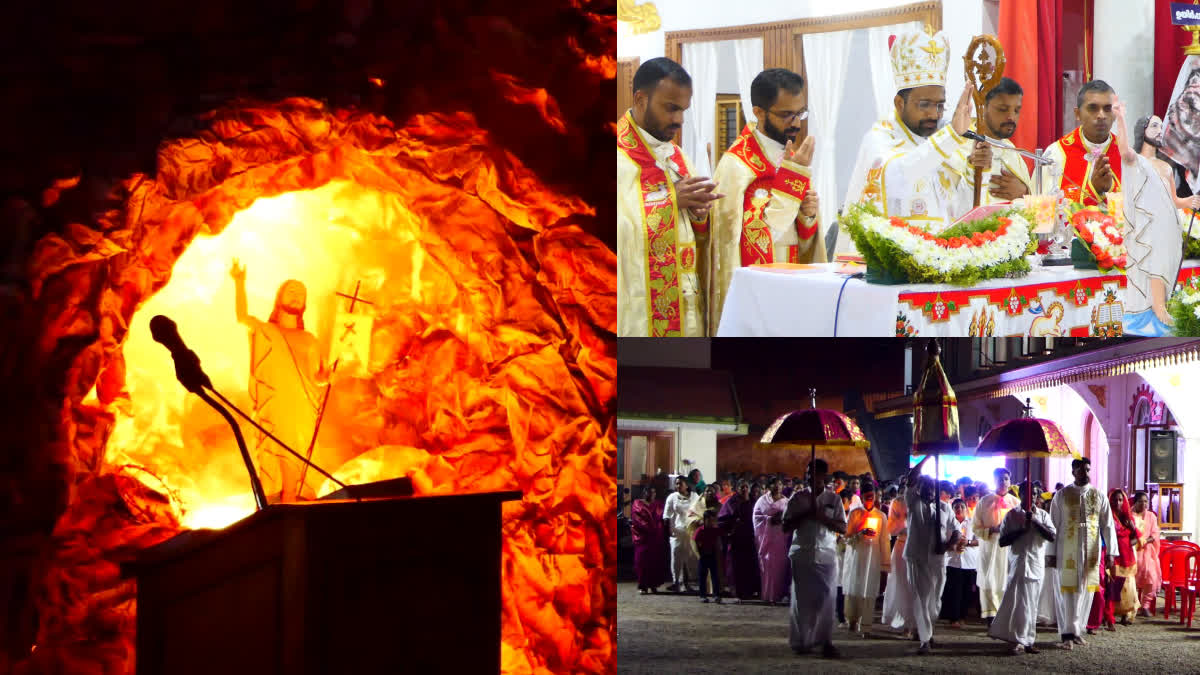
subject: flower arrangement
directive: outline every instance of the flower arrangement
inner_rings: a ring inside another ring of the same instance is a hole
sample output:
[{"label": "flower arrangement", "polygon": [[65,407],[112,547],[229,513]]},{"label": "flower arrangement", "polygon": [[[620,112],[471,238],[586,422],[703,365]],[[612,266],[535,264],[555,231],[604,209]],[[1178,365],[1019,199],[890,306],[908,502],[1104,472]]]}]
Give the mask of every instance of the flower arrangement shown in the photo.
[{"label": "flower arrangement", "polygon": [[1113,216],[1094,209],[1085,208],[1077,211],[1071,216],[1071,222],[1076,234],[1095,261],[1098,269],[1104,272],[1115,270],[1123,272],[1127,263],[1127,256],[1121,229]]},{"label": "flower arrangement", "polygon": [[[1184,242],[1184,257],[1187,259],[1193,259],[1200,258],[1200,217],[1196,218],[1196,222],[1192,223],[1192,215],[1191,211],[1181,209],[1178,210],[1180,226],[1181,230],[1180,235]],[[1189,237],[1189,224],[1191,228]]]},{"label": "flower arrangement", "polygon": [[1197,277],[1193,277],[1177,291],[1168,302],[1168,310],[1175,322],[1173,329],[1174,335],[1184,337],[1200,337],[1200,281]]},{"label": "flower arrangement", "polygon": [[1006,209],[979,220],[960,223],[936,234],[928,232],[898,217],[884,218],[870,204],[852,205],[843,216],[843,222],[868,266],[904,283],[945,283],[968,286],[986,279],[1024,276],[1031,268],[1025,256],[1035,251],[1037,241],[1030,235],[1032,214],[1016,209]]}]

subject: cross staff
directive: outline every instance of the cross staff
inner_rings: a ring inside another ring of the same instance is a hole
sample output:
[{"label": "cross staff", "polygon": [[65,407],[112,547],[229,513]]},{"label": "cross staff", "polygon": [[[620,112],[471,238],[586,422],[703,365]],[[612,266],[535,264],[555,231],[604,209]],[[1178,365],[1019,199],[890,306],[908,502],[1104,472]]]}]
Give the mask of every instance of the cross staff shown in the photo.
[{"label": "cross staff", "polygon": [[[306,454],[306,459],[310,461],[328,400],[333,386],[330,380],[326,387],[314,426],[314,430]],[[353,313],[356,303],[371,305],[375,304],[357,296],[361,286],[361,281],[357,281],[353,294],[349,295],[339,292],[335,292],[336,295],[350,300],[349,312]],[[296,492],[299,496],[303,487],[307,468],[309,464],[306,461],[302,468]],[[340,361],[340,357],[332,364],[329,375],[331,381]],[[353,323],[347,327],[347,335],[353,331]]]}]

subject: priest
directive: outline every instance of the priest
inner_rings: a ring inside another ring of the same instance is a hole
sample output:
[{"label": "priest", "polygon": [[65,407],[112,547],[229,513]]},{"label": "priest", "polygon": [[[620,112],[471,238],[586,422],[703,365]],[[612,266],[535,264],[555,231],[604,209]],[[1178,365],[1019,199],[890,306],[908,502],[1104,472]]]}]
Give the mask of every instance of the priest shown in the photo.
[{"label": "priest", "polygon": [[[973,144],[962,136],[971,123],[971,87],[967,85],[958,101],[950,124],[938,128],[946,105],[945,83],[949,59],[949,42],[943,33],[911,32],[895,39],[891,46],[891,61],[897,94],[893,100],[895,111],[893,116],[877,122],[864,137],[846,195],[845,206],[861,203],[870,204],[885,217],[899,216],[930,231],[942,231],[973,207],[973,183],[965,178],[968,166],[986,168],[992,166],[992,153],[988,145],[979,141]],[[836,254],[856,256],[856,249],[848,232],[841,230],[838,236]]]},{"label": "priest", "polygon": [[1010,570],[1000,609],[989,628],[989,636],[1011,643],[1014,654],[1039,653],[1035,645],[1039,599],[1044,575],[1043,552],[1047,543],[1054,541],[1056,532],[1048,514],[1031,502],[1029,510],[1011,509],[1003,520],[1000,544],[1011,549]]},{"label": "priest", "polygon": [[708,220],[712,203],[721,196],[709,178],[695,176],[687,157],[671,140],[682,127],[683,113],[691,104],[691,78],[680,65],[661,56],[644,62],[633,78],[634,106],[618,121],[617,142],[618,336],[623,337],[701,337],[706,335],[705,301]]},{"label": "priest", "polygon": [[714,176],[725,195],[716,203],[712,216],[713,280],[709,305],[711,332],[717,332],[723,304],[734,270],[745,265],[776,262],[824,262],[826,257],[817,217],[817,194],[811,187],[810,167],[814,148],[812,136],[797,142],[802,123],[808,116],[804,79],[799,75],[783,68],[772,68],[758,74],[751,83],[751,100],[757,124],[749,124],[719,161]]},{"label": "priest", "polygon": [[[1104,494],[1090,484],[1090,459],[1082,458],[1073,460],[1071,466],[1075,481],[1057,492],[1052,501],[1050,511],[1051,521],[1057,534],[1046,560],[1046,566],[1058,569],[1059,587],[1056,600],[1056,615],[1063,649],[1070,650],[1076,645],[1086,644],[1082,636],[1094,595],[1099,585],[1100,542],[1102,537],[1110,551],[1116,549],[1115,533],[1108,500]],[[1113,555],[1106,555],[1105,566],[1112,567]]]},{"label": "priest", "polygon": [[1107,192],[1121,192],[1122,171],[1120,156],[1113,134],[1115,90],[1103,80],[1092,80],[1082,86],[1077,95],[1077,104],[1074,111],[1078,126],[1046,150],[1045,157],[1054,163],[1043,169],[1042,192],[1048,194],[1060,189],[1067,200],[1087,206],[1105,204]]},{"label": "priest", "polygon": [[[1022,106],[1023,90],[1017,82],[1004,76],[985,96],[985,102],[972,129],[990,140],[1015,150],[1015,146],[1010,139],[1016,132]],[[993,150],[991,165],[982,171],[982,183],[987,187],[981,194],[981,205],[1013,201],[1032,192],[1032,181],[1026,161],[1014,151]],[[974,167],[967,167],[968,173],[964,178],[973,182]]]}]

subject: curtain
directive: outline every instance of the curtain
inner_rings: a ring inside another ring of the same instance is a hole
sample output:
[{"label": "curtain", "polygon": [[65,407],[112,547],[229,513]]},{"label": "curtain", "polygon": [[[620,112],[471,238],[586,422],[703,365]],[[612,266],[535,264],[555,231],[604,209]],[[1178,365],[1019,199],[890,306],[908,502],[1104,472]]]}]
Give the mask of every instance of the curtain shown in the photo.
[{"label": "curtain", "polygon": [[[1053,129],[1057,125],[1054,119],[1045,120],[1041,119],[1042,110],[1039,104],[1042,93],[1038,83],[1039,67],[1038,0],[1000,0],[998,25],[999,39],[1004,48],[1006,60],[1005,75],[1018,82],[1023,87],[1022,116],[1016,132],[1010,140],[1019,148],[1027,149],[1044,148],[1059,137],[1052,138],[1045,144],[1040,144],[1043,124]],[[1057,46],[1059,35],[1055,34],[1050,42]],[[948,96],[947,108],[952,105],[950,96]],[[1053,86],[1058,86],[1057,76]],[[1046,64],[1051,69],[1054,64]]]},{"label": "curtain", "polygon": [[1182,49],[1191,42],[1192,33],[1172,24],[1172,18],[1169,2],[1159,2],[1155,4],[1154,65],[1154,76],[1153,113],[1164,119],[1166,110],[1172,98],[1177,76],[1186,59]]},{"label": "curtain", "polygon": [[840,197],[835,164],[836,155],[835,130],[839,117],[848,70],[852,31],[838,31],[824,33],[804,34],[803,39],[809,108],[808,133],[815,138],[815,151],[812,168],[813,184],[819,197],[821,223],[828,229],[835,220]]},{"label": "curtain", "polygon": [[685,112],[682,132],[684,153],[692,163],[697,176],[710,177],[712,173],[712,163],[707,149],[714,143],[717,78],[718,74],[717,42],[701,42],[682,44],[682,65],[692,78],[692,94],[691,105]]},{"label": "curtain", "polygon": [[[922,23],[916,21],[888,26],[878,26],[867,29],[868,51],[868,62],[870,69],[870,79],[876,102],[874,121],[893,116],[896,89],[891,66],[889,42],[890,37],[911,31],[918,31],[923,29]],[[947,92],[948,100],[951,92]]]},{"label": "curtain", "polygon": [[[741,40],[731,41],[735,54],[735,66],[737,74],[738,89],[744,115],[748,122],[754,118],[751,99],[751,85],[754,78],[764,70],[764,47],[762,38],[751,38]],[[714,149],[714,154],[718,157],[728,148]]]}]

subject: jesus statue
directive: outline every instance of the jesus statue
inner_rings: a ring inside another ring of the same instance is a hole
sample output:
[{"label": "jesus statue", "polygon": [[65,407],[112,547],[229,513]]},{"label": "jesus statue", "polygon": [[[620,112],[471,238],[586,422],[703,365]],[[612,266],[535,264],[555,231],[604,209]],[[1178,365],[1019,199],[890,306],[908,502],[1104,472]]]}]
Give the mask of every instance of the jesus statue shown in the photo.
[{"label": "jesus statue", "polygon": [[[250,335],[250,367],[249,390],[255,421],[298,453],[304,453],[308,448],[315,426],[320,402],[319,387],[328,383],[328,372],[320,356],[316,337],[304,329],[304,314],[306,306],[306,287],[298,280],[286,280],[278,289],[270,317],[265,322],[248,314],[245,286],[246,269],[235,258],[230,272],[235,284],[235,308],[238,322],[247,327]],[[299,481],[301,462],[259,431],[256,435],[255,459],[265,492],[272,502],[295,502],[300,490]]]}]

